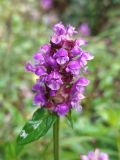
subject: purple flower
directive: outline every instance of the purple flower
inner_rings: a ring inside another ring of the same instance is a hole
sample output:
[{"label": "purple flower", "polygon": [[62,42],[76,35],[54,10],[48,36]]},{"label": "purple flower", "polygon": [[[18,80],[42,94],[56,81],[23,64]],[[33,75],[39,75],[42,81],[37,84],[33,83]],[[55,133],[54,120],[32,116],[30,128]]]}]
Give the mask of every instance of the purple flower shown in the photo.
[{"label": "purple flower", "polygon": [[66,105],[68,104],[60,103],[62,104],[58,104],[55,108],[55,112],[60,116],[65,116],[66,114],[69,110],[68,106]]},{"label": "purple flower", "polygon": [[91,151],[86,155],[81,155],[80,157],[81,159],[79,160],[109,160],[109,157],[107,153],[102,152],[101,153],[99,149],[94,150],[96,151]]},{"label": "purple flower", "polygon": [[45,10],[49,10],[52,6],[53,1],[51,0],[40,0],[40,3],[43,9]]},{"label": "purple flower", "polygon": [[40,93],[37,93],[34,98],[34,105],[44,106],[46,102],[46,99],[44,95]]},{"label": "purple flower", "polygon": [[37,66],[35,72],[36,75],[41,76],[47,75],[46,70],[47,69],[41,66]]},{"label": "purple flower", "polygon": [[[90,151],[90,152],[88,152],[88,157],[89,159],[92,159],[96,157],[96,155],[98,155],[98,153],[97,154],[95,153],[96,151],[94,152],[94,151]],[[97,151],[97,152],[99,152]]]},{"label": "purple flower", "polygon": [[82,23],[79,28],[79,31],[85,36],[89,36],[90,34],[90,25],[89,27],[88,23]]},{"label": "purple flower", "polygon": [[67,29],[67,35],[71,36],[76,33],[78,32],[74,29],[76,28],[70,25],[68,25],[66,31]]},{"label": "purple flower", "polygon": [[90,52],[85,52],[85,50],[82,54],[82,58],[83,57],[87,60],[92,60],[94,58],[93,54],[92,56]]},{"label": "purple flower", "polygon": [[56,35],[61,36],[59,35],[64,35],[66,32],[65,26],[60,22],[60,23],[54,25],[53,30],[54,30]]},{"label": "purple flower", "polygon": [[70,99],[68,100],[70,100],[70,104],[73,109],[74,107],[77,111],[81,111],[82,109],[81,104],[80,106],[80,101],[85,98],[83,94],[75,90],[73,90],[70,95]]},{"label": "purple flower", "polygon": [[89,158],[87,156],[83,155],[82,155],[80,160],[89,160]]},{"label": "purple flower", "polygon": [[91,53],[84,51],[80,54],[82,55],[78,58],[78,62],[81,67],[84,67],[84,68],[83,72],[86,68],[85,67],[87,65],[87,61],[91,60],[95,57],[91,55]]},{"label": "purple flower", "polygon": [[75,61],[70,61],[67,66],[66,71],[69,72],[74,75],[79,75],[80,71],[80,66],[78,62],[74,60]]},{"label": "purple flower", "polygon": [[73,49],[72,47],[71,53],[72,58],[73,57],[79,55],[80,56],[82,52],[82,51],[79,46],[76,45],[76,47],[75,45]]},{"label": "purple flower", "polygon": [[65,64],[68,60],[69,62],[69,59],[67,50],[66,50],[63,48],[59,49],[53,56],[55,58],[56,58],[57,63],[61,65]]},{"label": "purple flower", "polygon": [[59,73],[55,72],[51,72],[47,77],[47,85],[50,89],[54,90],[58,90],[59,89],[61,84],[63,84],[61,77],[61,75]]},{"label": "purple flower", "polygon": [[26,70],[31,72],[37,75],[37,80],[35,84],[34,84],[32,88],[35,93],[36,93],[34,99],[34,104],[39,106],[44,107],[52,112],[54,112],[59,116],[65,116],[70,110],[74,108],[77,111],[81,111],[82,107],[79,103],[85,98],[84,94],[85,88],[89,83],[89,80],[84,77],[82,75],[85,71],[87,67],[87,63],[88,61],[93,59],[94,57],[89,52],[85,51],[81,48],[81,46],[86,44],[86,41],[83,39],[72,39],[72,35],[76,33],[75,28],[69,25],[66,28],[61,22],[53,26],[54,33],[50,40],[50,43],[42,45],[39,49],[38,52],[35,53],[33,57],[34,61],[34,64],[28,63],[26,65]]},{"label": "purple flower", "polygon": [[38,80],[37,80],[35,84],[32,86],[32,90],[35,91],[36,91],[42,94],[45,93],[46,90],[45,87],[44,83],[43,83]]},{"label": "purple flower", "polygon": [[54,35],[53,35],[51,39],[51,42],[54,44],[59,45],[60,44],[62,40],[60,36]]},{"label": "purple flower", "polygon": [[49,44],[45,44],[43,45],[39,48],[39,52],[45,54],[49,52],[50,52],[51,46]]},{"label": "purple flower", "polygon": [[76,45],[80,47],[87,44],[87,41],[85,39],[81,38],[77,39],[75,43],[76,43]]},{"label": "purple flower", "polygon": [[34,54],[34,58],[36,63],[39,64],[37,63],[44,64],[45,62],[45,60],[43,55],[41,54],[43,53],[38,52]]},{"label": "purple flower", "polygon": [[101,152],[99,156],[99,160],[108,160],[108,154]]},{"label": "purple flower", "polygon": [[78,81],[77,79],[76,86],[77,89],[82,86],[87,86],[89,84],[89,80],[84,77],[80,77]]},{"label": "purple flower", "polygon": [[46,63],[47,67],[50,67],[55,69],[56,68],[57,70],[58,66],[58,65],[56,61],[52,56],[48,54],[48,56],[46,53],[45,60],[46,58]]},{"label": "purple flower", "polygon": [[35,66],[34,68],[32,64],[28,62],[25,67],[26,71],[35,72]]}]

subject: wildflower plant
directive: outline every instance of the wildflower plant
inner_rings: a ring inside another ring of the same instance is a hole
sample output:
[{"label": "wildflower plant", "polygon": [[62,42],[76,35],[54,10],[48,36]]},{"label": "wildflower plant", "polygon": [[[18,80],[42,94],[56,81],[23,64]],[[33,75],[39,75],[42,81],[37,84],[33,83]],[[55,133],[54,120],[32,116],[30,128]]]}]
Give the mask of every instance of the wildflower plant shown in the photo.
[{"label": "wildflower plant", "polygon": [[35,93],[33,102],[35,105],[40,107],[33,115],[32,119],[25,125],[18,137],[17,142],[20,144],[26,144],[38,139],[46,134],[50,127],[53,125],[54,152],[54,156],[55,160],[59,160],[59,117],[66,117],[70,120],[71,114],[71,110],[75,110],[78,112],[80,112],[82,108],[80,104],[82,100],[86,97],[84,96],[85,88],[89,83],[89,80],[84,76],[87,70],[87,62],[94,58],[90,53],[82,49],[82,46],[86,45],[87,41],[81,38],[77,39],[73,39],[73,35],[78,33],[73,26],[69,25],[65,27],[61,22],[53,26],[54,33],[50,40],[50,42],[41,46],[37,52],[33,55],[34,63],[28,62],[26,65],[26,70],[33,73],[38,77],[35,83],[32,88]]}]

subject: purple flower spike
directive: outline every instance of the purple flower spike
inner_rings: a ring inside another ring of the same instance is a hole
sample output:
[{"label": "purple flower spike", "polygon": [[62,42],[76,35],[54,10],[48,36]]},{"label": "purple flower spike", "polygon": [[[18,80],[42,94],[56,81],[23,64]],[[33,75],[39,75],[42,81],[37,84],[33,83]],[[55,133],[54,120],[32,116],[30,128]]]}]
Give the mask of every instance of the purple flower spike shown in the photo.
[{"label": "purple flower spike", "polygon": [[63,103],[64,104],[58,104],[55,109],[54,111],[60,116],[65,116],[66,114],[69,110],[68,106],[67,105]]},{"label": "purple flower spike", "polygon": [[68,60],[69,62],[69,59],[67,50],[66,50],[63,48],[59,49],[53,56],[55,58],[56,58],[57,63],[61,65],[65,64]]},{"label": "purple flower spike", "polygon": [[55,113],[59,116],[66,116],[66,115],[70,110],[74,109],[78,112],[82,111],[82,107],[80,104],[81,100],[85,98],[84,94],[86,86],[89,84],[89,80],[84,77],[83,76],[83,72],[85,76],[85,74],[87,66],[88,61],[93,59],[94,57],[89,52],[85,51],[81,48],[81,46],[87,44],[86,40],[82,39],[82,38],[73,40],[72,35],[76,33],[77,33],[72,25],[64,26],[61,22],[55,25],[54,26],[53,28],[54,32],[52,37],[51,35],[50,43],[42,45],[39,49],[37,53],[34,54],[33,58],[35,63],[32,65],[31,63],[27,63],[26,68],[26,70],[32,72],[37,76],[37,80],[35,84],[34,84],[32,88],[33,90],[36,94],[34,98],[34,104],[45,108]]}]

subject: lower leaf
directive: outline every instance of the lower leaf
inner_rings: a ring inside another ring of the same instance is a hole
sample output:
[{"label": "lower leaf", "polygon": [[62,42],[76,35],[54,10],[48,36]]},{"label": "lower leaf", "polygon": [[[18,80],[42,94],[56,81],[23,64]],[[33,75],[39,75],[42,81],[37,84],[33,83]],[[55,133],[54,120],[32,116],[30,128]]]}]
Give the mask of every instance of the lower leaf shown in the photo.
[{"label": "lower leaf", "polygon": [[39,120],[37,120],[34,118],[31,119],[33,120],[28,121],[26,125],[24,126],[17,139],[17,143],[21,145],[27,144],[33,141],[38,140],[38,139],[46,134],[50,128],[54,123],[55,122],[57,117],[55,117],[57,116],[53,114],[49,114],[47,115],[46,115]]}]

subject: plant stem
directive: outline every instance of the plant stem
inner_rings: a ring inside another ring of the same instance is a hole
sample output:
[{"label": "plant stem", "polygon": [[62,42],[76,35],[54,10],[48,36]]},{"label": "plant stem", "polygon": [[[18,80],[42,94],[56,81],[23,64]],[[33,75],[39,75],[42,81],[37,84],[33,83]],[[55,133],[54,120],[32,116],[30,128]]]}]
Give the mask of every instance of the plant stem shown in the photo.
[{"label": "plant stem", "polygon": [[118,157],[120,160],[120,142],[119,129],[117,128],[115,128],[116,134],[116,140],[118,151]]},{"label": "plant stem", "polygon": [[57,115],[57,119],[53,126],[53,146],[54,156],[54,160],[59,160],[59,118]]}]

